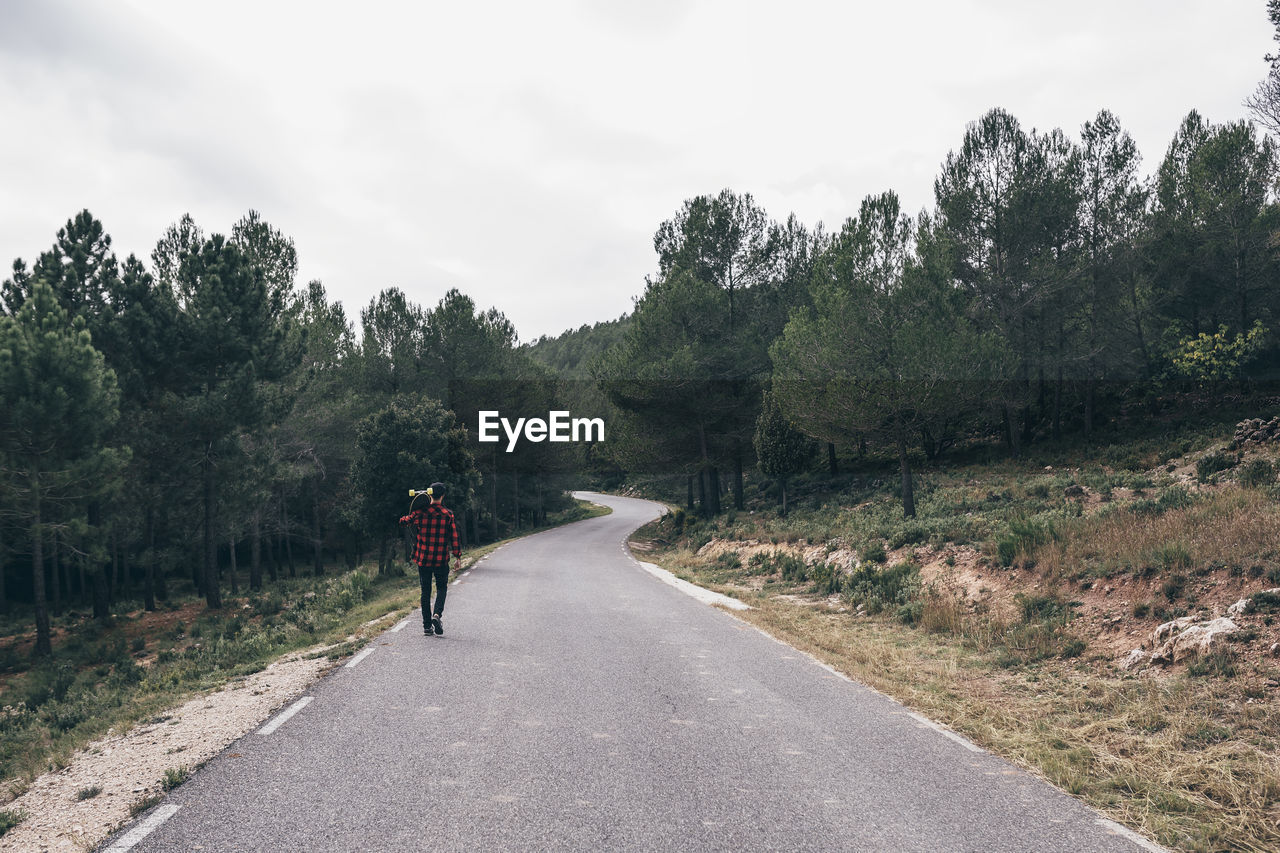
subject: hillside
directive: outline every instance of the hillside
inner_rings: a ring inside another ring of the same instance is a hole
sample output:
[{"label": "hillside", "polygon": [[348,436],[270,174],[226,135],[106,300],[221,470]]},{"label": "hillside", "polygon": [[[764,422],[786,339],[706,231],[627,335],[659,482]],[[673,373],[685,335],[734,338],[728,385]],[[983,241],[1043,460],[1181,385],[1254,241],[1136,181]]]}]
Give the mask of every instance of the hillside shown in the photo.
[{"label": "hillside", "polygon": [[903,519],[890,459],[842,460],[843,474],[814,469],[796,480],[792,512],[780,517],[776,482],[747,474],[745,509],[705,520],[688,513],[679,483],[647,482],[637,488],[672,502],[675,512],[638,533],[632,547],[677,574],[752,604],[747,619],[1023,765],[1177,850],[1276,849],[1280,814],[1280,705],[1280,492],[1275,421],[1241,418],[1241,412],[1275,413],[1280,401],[1262,397],[1214,412],[1189,398],[1169,399],[1164,417],[1119,419],[1099,444],[1040,445],[1016,462],[974,446],[921,468],[915,519]]}]

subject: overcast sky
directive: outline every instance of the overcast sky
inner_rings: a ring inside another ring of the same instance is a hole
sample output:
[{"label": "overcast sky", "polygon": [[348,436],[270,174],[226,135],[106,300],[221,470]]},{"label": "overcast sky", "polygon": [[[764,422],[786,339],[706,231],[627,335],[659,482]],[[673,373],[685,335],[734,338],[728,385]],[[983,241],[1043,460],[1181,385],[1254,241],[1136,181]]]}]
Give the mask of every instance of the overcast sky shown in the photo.
[{"label": "overcast sky", "polygon": [[296,240],[303,281],[319,277],[352,318],[380,289],[395,285],[426,306],[454,286],[511,317],[524,340],[626,313],[656,265],[651,235],[688,198],[728,187],[753,194],[773,218],[840,226],[866,195],[893,188],[912,211],[932,204],[932,182],[946,153],[959,145],[966,125],[995,105],[1011,111],[1027,129],[1061,127],[1072,136],[1104,106],[1115,112],[1142,150],[1144,171],[1155,169],[1182,117],[1194,107],[1216,124],[1245,117],[1241,102],[1266,72],[1262,56],[1273,49],[1264,0],[1083,0],[1072,3],[982,0],[913,3],[584,0],[393,3],[0,0],[0,262],[35,258],[72,214],[86,207],[106,225],[118,254],[147,257],[164,228],[188,211],[207,232],[224,232],[251,207]]}]

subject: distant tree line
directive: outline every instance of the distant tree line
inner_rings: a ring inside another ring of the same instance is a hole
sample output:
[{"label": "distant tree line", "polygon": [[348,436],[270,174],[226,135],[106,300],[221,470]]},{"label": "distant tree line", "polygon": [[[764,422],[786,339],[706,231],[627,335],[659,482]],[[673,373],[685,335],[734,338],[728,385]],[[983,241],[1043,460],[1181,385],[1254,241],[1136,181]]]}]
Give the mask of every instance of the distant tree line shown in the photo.
[{"label": "distant tree line", "polygon": [[816,439],[834,469],[838,451],[862,454],[870,444],[891,453],[899,462],[904,512],[914,514],[912,456],[934,459],[965,436],[991,436],[1016,457],[1028,443],[1075,434],[1091,438],[1108,409],[1126,396],[1176,385],[1215,389],[1223,381],[1273,377],[1280,362],[1277,244],[1280,234],[1275,145],[1246,121],[1213,126],[1193,110],[1183,121],[1153,176],[1142,179],[1138,149],[1115,115],[1103,109],[1072,138],[1060,130],[1027,130],[1008,112],[995,108],[971,124],[940,168],[931,209],[909,216],[892,190],[868,197],[837,232],[771,219],[750,195],[728,191],[689,200],[654,235],[658,264],[619,341],[595,355],[590,368],[615,411],[610,453],[626,470],[670,473],[687,478],[689,507],[714,515],[727,499],[742,508],[743,470],[756,464],[781,484],[816,458],[791,431]]},{"label": "distant tree line", "polygon": [[558,407],[548,371],[518,348],[514,327],[496,308],[484,311],[455,289],[429,309],[414,304],[397,288],[382,290],[352,321],[316,280],[299,287],[294,242],[252,211],[225,235],[208,235],[187,215],[162,234],[147,263],[133,255],[119,262],[103,225],[84,210],[58,231],[53,246],[30,265],[18,258],[0,293],[0,610],[17,601],[33,604],[37,656],[51,653],[50,617],[80,602],[108,620],[113,599],[138,599],[148,610],[178,591],[196,591],[215,609],[226,589],[235,594],[302,573],[321,575],[333,563],[355,566],[365,555],[376,556],[381,572],[397,572],[398,518],[408,507],[407,489],[443,480],[466,542],[488,541],[537,522],[564,505],[562,472],[577,464],[562,445],[524,443],[510,455],[477,443],[472,433],[477,409],[510,407],[544,412]]}]

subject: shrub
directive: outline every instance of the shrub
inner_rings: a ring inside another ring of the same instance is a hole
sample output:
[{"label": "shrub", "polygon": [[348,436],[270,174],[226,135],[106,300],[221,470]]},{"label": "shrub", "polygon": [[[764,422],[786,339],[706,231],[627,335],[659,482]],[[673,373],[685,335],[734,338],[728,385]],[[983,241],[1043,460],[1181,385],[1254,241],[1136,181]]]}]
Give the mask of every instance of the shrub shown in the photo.
[{"label": "shrub", "polygon": [[1037,623],[1064,623],[1070,619],[1072,604],[1063,600],[1059,595],[1051,594],[1029,595],[1019,594],[1014,597],[1019,605],[1024,623],[1030,624]]},{"label": "shrub", "polygon": [[822,595],[830,595],[840,592],[842,583],[841,573],[837,567],[827,562],[819,562],[809,568],[809,575],[815,586],[815,593]]},{"label": "shrub", "polygon": [[737,551],[727,551],[722,553],[718,556],[716,561],[719,566],[723,568],[732,570],[740,568],[743,564]]},{"label": "shrub", "polygon": [[130,807],[130,817],[136,817],[159,803],[164,799],[161,795],[150,795],[134,803]]},{"label": "shrub", "polygon": [[887,553],[883,543],[878,540],[867,544],[861,549],[860,558],[862,562],[867,563],[883,564],[887,559]]},{"label": "shrub", "polygon": [[1259,612],[1270,612],[1280,609],[1280,594],[1268,591],[1263,591],[1253,595],[1251,599],[1254,606]]},{"label": "shrub", "polygon": [[897,607],[911,603],[920,591],[920,567],[914,561],[907,561],[881,569],[866,565],[859,567],[845,582],[845,597],[853,605],[864,605],[868,613],[876,614],[889,607]]},{"label": "shrub", "polygon": [[1064,645],[1060,653],[1060,657],[1064,659],[1069,659],[1079,657],[1084,651],[1087,645],[1084,640],[1077,638],[1071,638]]},{"label": "shrub", "polygon": [[1184,591],[1187,579],[1185,575],[1179,573],[1172,576],[1165,580],[1161,587],[1161,591],[1170,602],[1176,600]]},{"label": "shrub", "polygon": [[1026,519],[1015,519],[1010,522],[1009,532],[997,538],[997,555],[1002,566],[1011,566],[1020,555],[1028,554],[1038,547],[1052,541],[1056,541],[1059,535],[1052,523],[1035,521]]},{"label": "shrub", "polygon": [[19,810],[7,810],[0,810],[0,836],[2,836],[25,820],[27,816],[26,812]]},{"label": "shrub", "polygon": [[190,773],[186,767],[179,767],[175,768],[169,768],[165,770],[161,783],[162,789],[166,792],[173,790],[188,780]]},{"label": "shrub", "polygon": [[1268,486],[1276,482],[1276,471],[1272,461],[1265,459],[1254,459],[1240,468],[1238,478],[1241,485],[1253,488]]},{"label": "shrub", "polygon": [[1235,467],[1238,463],[1237,457],[1219,450],[1199,458],[1196,464],[1197,479],[1201,482],[1205,482],[1214,474]]},{"label": "shrub", "polygon": [[101,787],[96,785],[87,787],[77,790],[76,799],[79,801],[83,801],[94,797],[101,793]]},{"label": "shrub", "polygon": [[785,581],[804,582],[807,577],[806,566],[803,560],[789,553],[781,552],[774,555],[774,566],[781,573],[781,578]]},{"label": "shrub", "polygon": [[1234,655],[1227,650],[1222,649],[1194,660],[1188,664],[1187,673],[1193,677],[1203,677],[1214,676],[1222,678],[1230,678],[1236,676],[1238,671]]}]

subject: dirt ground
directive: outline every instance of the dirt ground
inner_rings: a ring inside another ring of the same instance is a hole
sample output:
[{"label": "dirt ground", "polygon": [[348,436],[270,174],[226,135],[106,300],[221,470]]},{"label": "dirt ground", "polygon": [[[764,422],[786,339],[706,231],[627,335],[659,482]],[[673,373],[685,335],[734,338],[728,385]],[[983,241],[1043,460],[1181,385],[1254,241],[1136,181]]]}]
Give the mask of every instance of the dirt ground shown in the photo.
[{"label": "dirt ground", "polygon": [[[0,851],[27,853],[54,851],[88,851],[130,819],[130,806],[148,797],[162,793],[162,780],[167,769],[184,767],[193,771],[300,694],[335,663],[323,656],[311,658],[320,648],[287,656],[258,673],[237,680],[218,691],[191,700],[124,733],[109,735],[75,754],[63,771],[43,775],[6,808],[27,813],[27,819],[0,839]],[[97,786],[99,794],[80,801],[77,793]]]}]

